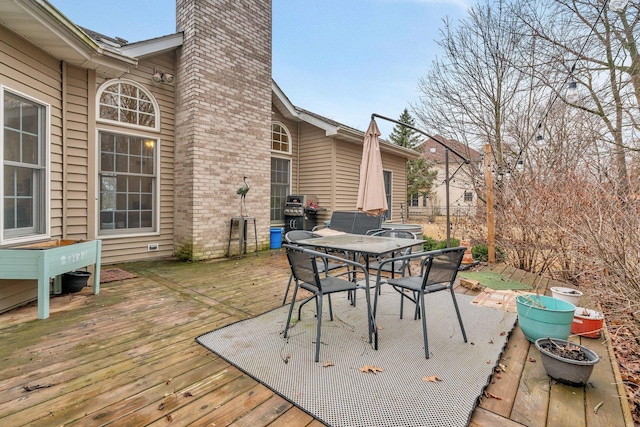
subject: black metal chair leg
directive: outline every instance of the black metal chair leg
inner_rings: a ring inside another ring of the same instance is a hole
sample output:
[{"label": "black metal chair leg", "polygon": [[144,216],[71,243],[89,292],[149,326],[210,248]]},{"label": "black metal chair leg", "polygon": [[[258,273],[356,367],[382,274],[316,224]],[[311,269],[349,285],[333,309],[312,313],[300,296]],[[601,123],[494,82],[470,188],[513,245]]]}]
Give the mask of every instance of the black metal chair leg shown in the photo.
[{"label": "black metal chair leg", "polygon": [[290,274],[289,280],[287,286],[283,300],[282,305],[283,307],[286,303],[286,302],[288,294],[293,278],[293,274]]},{"label": "black metal chair leg", "polygon": [[319,361],[320,342],[321,336],[322,310],[322,293],[316,298],[317,314],[317,331],[316,335],[315,356],[315,362]]},{"label": "black metal chair leg", "polygon": [[425,355],[426,359],[429,359],[429,349],[428,345],[427,326],[426,313],[424,299],[424,295],[421,291],[420,299],[420,303],[422,310],[422,320],[423,332],[423,336],[425,351]]}]

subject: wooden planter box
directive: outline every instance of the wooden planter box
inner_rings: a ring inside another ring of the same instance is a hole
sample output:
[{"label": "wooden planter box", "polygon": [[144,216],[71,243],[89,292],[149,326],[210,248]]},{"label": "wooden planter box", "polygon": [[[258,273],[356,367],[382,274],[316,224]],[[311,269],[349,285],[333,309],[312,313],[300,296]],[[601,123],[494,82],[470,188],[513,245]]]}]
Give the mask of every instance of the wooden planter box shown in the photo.
[{"label": "wooden planter box", "polygon": [[53,241],[9,248],[0,249],[0,279],[37,280],[38,319],[45,319],[49,317],[50,278],[55,278],[54,285],[54,293],[61,293],[61,287],[60,276],[65,273],[95,264],[94,283],[94,294],[99,294],[101,241],[97,240],[87,241],[63,240],[53,240]]}]

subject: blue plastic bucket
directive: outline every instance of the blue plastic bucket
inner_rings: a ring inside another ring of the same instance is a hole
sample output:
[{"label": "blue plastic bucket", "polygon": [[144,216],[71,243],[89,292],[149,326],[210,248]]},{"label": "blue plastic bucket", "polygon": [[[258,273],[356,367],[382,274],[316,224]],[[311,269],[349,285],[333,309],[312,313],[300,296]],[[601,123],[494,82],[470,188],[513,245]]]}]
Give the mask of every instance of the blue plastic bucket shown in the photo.
[{"label": "blue plastic bucket", "polygon": [[530,342],[534,342],[540,338],[554,338],[566,340],[569,335],[576,307],[571,303],[547,296],[529,295],[520,295],[515,298],[517,307],[518,321],[520,327],[525,336]]},{"label": "blue plastic bucket", "polygon": [[274,227],[270,228],[270,249],[277,249],[281,248],[282,244],[282,235],[283,229],[281,228],[277,228]]}]

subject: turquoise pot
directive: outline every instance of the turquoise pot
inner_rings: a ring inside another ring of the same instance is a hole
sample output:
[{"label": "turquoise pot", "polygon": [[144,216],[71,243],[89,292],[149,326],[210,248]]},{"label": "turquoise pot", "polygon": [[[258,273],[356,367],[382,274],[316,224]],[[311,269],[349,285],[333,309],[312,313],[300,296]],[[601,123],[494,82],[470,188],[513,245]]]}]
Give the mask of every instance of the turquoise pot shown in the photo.
[{"label": "turquoise pot", "polygon": [[518,319],[518,323],[525,336],[530,342],[534,342],[540,338],[553,338],[566,340],[569,335],[576,307],[571,303],[547,296],[529,295],[520,295],[515,298],[517,307]]}]

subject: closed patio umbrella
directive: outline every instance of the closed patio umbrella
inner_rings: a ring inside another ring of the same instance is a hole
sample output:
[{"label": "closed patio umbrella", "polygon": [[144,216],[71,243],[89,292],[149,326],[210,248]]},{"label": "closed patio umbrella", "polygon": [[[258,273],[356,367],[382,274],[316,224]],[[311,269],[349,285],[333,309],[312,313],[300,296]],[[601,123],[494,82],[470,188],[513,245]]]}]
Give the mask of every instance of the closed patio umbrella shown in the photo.
[{"label": "closed patio umbrella", "polygon": [[372,119],[364,139],[362,159],[360,167],[360,176],[357,203],[357,209],[370,215],[379,216],[388,210],[384,181],[384,177],[379,142],[380,132],[375,121]]}]

